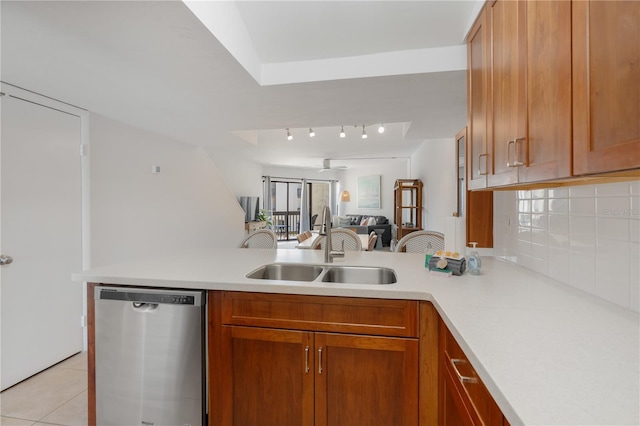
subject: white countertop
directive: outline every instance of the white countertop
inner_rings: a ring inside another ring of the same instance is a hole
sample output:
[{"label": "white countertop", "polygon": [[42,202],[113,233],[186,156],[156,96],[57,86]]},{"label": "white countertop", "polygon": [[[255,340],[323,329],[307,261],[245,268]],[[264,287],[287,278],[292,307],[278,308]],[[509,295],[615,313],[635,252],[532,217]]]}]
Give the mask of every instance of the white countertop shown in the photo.
[{"label": "white countertop", "polygon": [[96,268],[73,276],[78,281],[144,286],[261,292],[424,300],[432,302],[511,424],[544,425],[583,425],[640,424],[640,324],[638,314],[566,286],[529,270],[492,258],[483,258],[482,275],[445,278],[432,276],[424,267],[424,256],[419,254],[379,252],[347,252],[344,258],[334,260],[336,264],[381,266],[394,268],[399,282],[391,285],[352,285],[315,282],[308,283],[248,279],[244,275],[263,264],[275,262],[323,263],[323,252],[314,250],[272,250],[214,249]]}]

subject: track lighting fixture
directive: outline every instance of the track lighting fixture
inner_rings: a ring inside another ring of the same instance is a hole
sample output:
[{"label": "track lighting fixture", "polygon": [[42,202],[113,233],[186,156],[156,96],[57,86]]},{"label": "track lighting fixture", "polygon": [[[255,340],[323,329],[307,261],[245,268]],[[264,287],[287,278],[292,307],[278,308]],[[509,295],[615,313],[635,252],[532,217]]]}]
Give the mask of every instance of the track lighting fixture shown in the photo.
[{"label": "track lighting fixture", "polygon": [[287,133],[287,138],[288,140],[292,140],[293,138],[293,137],[290,132],[289,129],[289,128],[286,129]]},{"label": "track lighting fixture", "polygon": [[365,129],[365,125],[363,123],[362,128],[362,139],[366,139],[368,136]]},{"label": "track lighting fixture", "polygon": [[384,129],[384,124],[381,123],[379,127],[378,128],[378,133],[382,134],[383,132],[384,134],[385,127]]},{"label": "track lighting fixture", "polygon": [[341,130],[339,135],[341,138],[345,138],[346,136],[346,132],[345,134],[344,128],[345,127],[341,126]]},{"label": "track lighting fixture", "polygon": [[314,137],[315,135],[315,133],[312,128],[309,128],[309,137]]}]

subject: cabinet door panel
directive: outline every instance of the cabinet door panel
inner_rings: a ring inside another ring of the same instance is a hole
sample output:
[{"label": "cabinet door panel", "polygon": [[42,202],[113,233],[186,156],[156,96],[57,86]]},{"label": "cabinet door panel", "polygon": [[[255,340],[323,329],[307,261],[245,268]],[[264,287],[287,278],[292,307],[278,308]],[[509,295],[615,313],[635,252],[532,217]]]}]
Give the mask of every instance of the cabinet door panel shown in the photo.
[{"label": "cabinet door panel", "polygon": [[[296,331],[238,327],[234,325],[231,329],[232,371],[233,379],[233,425],[313,425],[314,393],[312,333]],[[308,358],[309,371],[305,370]]]},{"label": "cabinet door panel", "polygon": [[524,163],[519,169],[519,182],[533,182],[571,176],[571,11],[571,3],[566,1],[528,1],[526,5],[526,64],[527,136],[525,141],[520,142],[519,150],[524,154],[521,158]]},{"label": "cabinet door panel", "polygon": [[490,7],[491,37],[492,54],[491,59],[491,104],[489,138],[489,148],[492,160],[491,169],[488,178],[489,186],[498,186],[516,183],[518,178],[518,167],[509,167],[507,163],[514,163],[516,159],[516,144],[508,142],[525,137],[524,80],[524,75],[522,71],[523,51],[524,2],[519,1],[499,0]]},{"label": "cabinet door panel", "polygon": [[418,421],[418,343],[416,339],[394,338],[316,333],[315,340],[317,365],[316,370],[316,425],[372,425],[417,425]]},{"label": "cabinet door panel", "polygon": [[489,65],[489,33],[486,9],[483,10],[471,30],[468,39],[468,62],[469,66],[468,77],[468,125],[469,135],[467,143],[466,163],[467,167],[467,189],[481,189],[487,186],[487,175],[489,164],[487,150],[488,91]]},{"label": "cabinet door panel", "polygon": [[579,1],[572,3],[573,45],[573,65],[574,171],[575,175],[640,168],[640,80],[640,1]]}]

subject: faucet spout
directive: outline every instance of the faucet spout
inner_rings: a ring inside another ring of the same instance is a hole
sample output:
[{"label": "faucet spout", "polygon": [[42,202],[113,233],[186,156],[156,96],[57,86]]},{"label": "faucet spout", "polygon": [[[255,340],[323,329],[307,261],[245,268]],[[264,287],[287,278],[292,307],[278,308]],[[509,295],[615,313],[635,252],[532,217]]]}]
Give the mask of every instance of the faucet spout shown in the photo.
[{"label": "faucet spout", "polygon": [[336,251],[332,250],[331,227],[331,212],[329,207],[325,206],[322,213],[322,222],[320,231],[318,235],[325,236],[324,251],[324,263],[332,263],[334,257],[344,257],[344,250],[340,251]]},{"label": "faucet spout", "polygon": [[332,258],[330,254],[332,245],[331,236],[331,212],[329,206],[325,206],[323,209],[322,216],[321,229],[319,235],[325,235],[324,254],[324,263],[332,263]]}]

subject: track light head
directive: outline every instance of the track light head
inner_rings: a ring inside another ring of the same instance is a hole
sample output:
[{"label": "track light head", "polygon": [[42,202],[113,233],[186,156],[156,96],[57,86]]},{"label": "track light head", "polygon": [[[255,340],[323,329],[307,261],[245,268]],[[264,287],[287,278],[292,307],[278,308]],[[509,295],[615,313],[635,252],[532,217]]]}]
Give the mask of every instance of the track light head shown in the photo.
[{"label": "track light head", "polygon": [[384,124],[381,123],[379,127],[378,128],[378,133],[382,134],[385,131]]},{"label": "track light head", "polygon": [[315,135],[315,133],[312,128],[309,128],[309,137],[314,137]]},{"label": "track light head", "polygon": [[341,138],[345,138],[346,136],[346,132],[345,134],[344,128],[345,127],[341,126],[341,130],[339,135]]},{"label": "track light head", "polygon": [[365,129],[365,125],[363,123],[362,128],[362,136],[361,134],[362,139],[366,139],[368,136]]},{"label": "track light head", "polygon": [[292,140],[293,138],[293,137],[290,132],[289,129],[289,128],[286,129],[287,133],[287,138],[288,140]]}]

